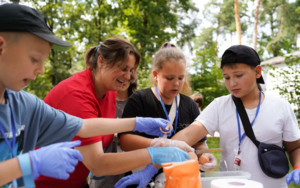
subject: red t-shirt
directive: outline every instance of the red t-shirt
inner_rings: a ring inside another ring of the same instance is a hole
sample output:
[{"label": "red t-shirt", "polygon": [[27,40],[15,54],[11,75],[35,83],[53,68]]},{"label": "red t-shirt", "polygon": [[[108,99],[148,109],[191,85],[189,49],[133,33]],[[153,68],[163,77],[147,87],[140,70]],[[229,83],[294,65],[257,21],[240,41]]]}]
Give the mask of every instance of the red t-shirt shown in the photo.
[{"label": "red t-shirt", "polygon": [[[97,99],[93,80],[91,72],[88,68],[87,70],[77,74],[61,82],[50,91],[45,98],[44,102],[57,109],[59,109],[67,113],[84,119],[89,118],[94,118],[98,117],[107,118],[115,118],[116,108],[116,91],[108,91],[103,99]],[[74,171],[67,180],[62,180],[41,176],[35,181],[36,187],[41,188],[55,187],[68,188],[72,188],[76,187],[81,188],[85,187],[87,183],[86,179],[89,173],[89,169],[81,162],[79,162]],[[112,142],[114,135],[106,135],[104,136],[99,136],[88,138],[82,138],[75,136],[72,140],[81,140],[82,143],[81,146],[92,144],[101,141],[104,149]]]}]

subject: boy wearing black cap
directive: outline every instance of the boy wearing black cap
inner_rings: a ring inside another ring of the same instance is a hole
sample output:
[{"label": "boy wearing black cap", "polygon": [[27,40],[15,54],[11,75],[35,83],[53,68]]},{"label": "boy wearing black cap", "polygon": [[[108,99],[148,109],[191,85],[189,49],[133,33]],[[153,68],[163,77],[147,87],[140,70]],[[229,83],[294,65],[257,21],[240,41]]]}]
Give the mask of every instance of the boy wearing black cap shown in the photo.
[{"label": "boy wearing black cap", "polygon": [[[215,130],[220,133],[220,146],[223,150],[219,167],[220,171],[230,171],[239,169],[251,173],[251,179],[262,183],[265,188],[286,188],[288,184],[292,181],[299,183],[300,172],[299,168],[300,162],[300,133],[294,112],[288,102],[278,97],[263,93],[260,88],[259,83],[264,83],[262,76],[259,56],[254,49],[243,45],[236,45],[227,49],[222,56],[221,67],[223,74],[226,87],[234,96],[241,99],[248,115],[249,119],[253,126],[253,130],[257,140],[266,143],[275,144],[281,147],[284,146],[289,154],[290,158],[295,170],[288,175],[286,181],[284,178],[274,179],[264,174],[260,167],[258,157],[258,149],[248,137],[244,136],[244,130],[231,95],[224,96],[217,98],[206,107],[193,124],[177,134],[173,138],[177,140],[182,140],[192,145],[206,134],[214,135]],[[240,165],[235,165],[234,162],[235,157],[239,157],[241,162]]]},{"label": "boy wearing black cap", "polygon": [[[160,127],[165,130],[171,128],[168,121],[156,118],[105,119],[99,118],[83,120],[52,108],[36,97],[26,92],[21,91],[24,86],[28,85],[28,81],[34,81],[37,75],[44,73],[44,62],[48,55],[51,49],[68,50],[72,45],[54,36],[43,15],[39,12],[29,7],[16,4],[5,4],[0,6],[0,163],[0,186],[6,184],[5,187],[9,187],[11,180],[14,187],[22,186],[24,182],[26,187],[34,187],[33,179],[36,179],[39,175],[43,175],[61,179],[67,179],[78,162],[83,160],[81,155],[77,150],[69,149],[80,145],[80,142],[71,142],[55,144],[33,151],[35,146],[40,147],[58,142],[71,140],[76,135],[83,138],[101,135],[113,134],[119,132],[134,131],[147,132],[156,135],[165,135],[160,131]],[[161,160],[161,148],[149,148],[132,153],[139,157],[138,163],[133,157],[130,165],[127,170],[123,165],[123,170],[126,171],[141,166],[153,163],[169,162],[172,157],[176,161],[180,161],[189,159],[188,154],[176,148],[169,148],[173,151],[168,154],[163,154],[167,160]],[[119,162],[124,165],[123,159],[129,161],[125,155]],[[14,180],[23,176],[24,179]]]}]

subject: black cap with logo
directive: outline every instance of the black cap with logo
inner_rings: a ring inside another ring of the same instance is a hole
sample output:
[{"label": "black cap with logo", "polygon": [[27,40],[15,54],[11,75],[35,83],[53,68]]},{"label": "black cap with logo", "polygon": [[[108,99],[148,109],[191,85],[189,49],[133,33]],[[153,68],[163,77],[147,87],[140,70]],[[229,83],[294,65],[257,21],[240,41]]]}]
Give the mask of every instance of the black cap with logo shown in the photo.
[{"label": "black cap with logo", "polygon": [[28,32],[33,34],[40,38],[45,40],[52,44],[52,49],[63,50],[67,50],[73,45],[55,36],[54,35],[51,28],[48,26],[46,18],[38,11],[34,9],[27,6],[21,5],[14,3],[10,4],[6,4],[0,5],[0,32]]},{"label": "black cap with logo", "polygon": [[[228,64],[239,63],[247,64],[255,67],[258,65],[260,65],[261,61],[258,54],[257,53],[253,48],[243,45],[233,45],[224,52],[222,56],[221,65],[221,69],[224,65]],[[263,81],[262,75],[261,77],[257,79],[257,83],[261,83],[264,84],[264,79]]]}]

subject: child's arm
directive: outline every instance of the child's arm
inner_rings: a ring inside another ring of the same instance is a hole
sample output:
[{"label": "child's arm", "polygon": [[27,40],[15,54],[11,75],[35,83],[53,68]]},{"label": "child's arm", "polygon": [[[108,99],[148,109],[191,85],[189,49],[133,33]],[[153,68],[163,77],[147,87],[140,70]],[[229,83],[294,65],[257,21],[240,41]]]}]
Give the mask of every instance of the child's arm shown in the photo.
[{"label": "child's arm", "polygon": [[23,175],[22,174],[19,163],[17,158],[13,158],[6,161],[0,162],[0,186],[6,185],[5,184],[10,182],[15,179],[19,178]]},{"label": "child's arm", "polygon": [[300,179],[300,157],[299,159],[300,153],[300,139],[296,140],[298,141],[290,142],[288,142],[284,141],[283,144],[286,149],[286,150],[289,155],[290,161],[292,165],[294,168],[295,169],[286,176],[286,180],[287,184],[289,184],[293,181],[296,183],[294,184],[298,184]]},{"label": "child's arm", "polygon": [[194,121],[192,124],[175,134],[172,138],[174,140],[180,140],[185,142],[189,145],[195,145],[201,138],[205,137],[208,133],[207,129],[203,126],[203,124],[198,121]]},{"label": "child's arm", "polygon": [[166,131],[167,130],[172,130],[172,127],[169,121],[159,118],[143,118],[139,117],[135,118],[125,118],[119,119],[99,118],[84,119],[83,124],[81,128],[77,133],[77,136],[84,138],[97,136],[100,135],[105,135],[124,132],[133,131],[144,132],[150,135],[158,136],[162,136],[165,135],[161,132],[160,128],[161,128]]}]

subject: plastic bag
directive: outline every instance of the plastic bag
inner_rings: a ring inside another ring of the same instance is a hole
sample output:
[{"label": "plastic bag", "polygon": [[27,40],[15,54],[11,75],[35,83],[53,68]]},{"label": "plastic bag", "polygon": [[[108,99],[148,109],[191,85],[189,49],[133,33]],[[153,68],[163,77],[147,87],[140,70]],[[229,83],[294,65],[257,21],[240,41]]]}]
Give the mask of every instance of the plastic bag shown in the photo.
[{"label": "plastic bag", "polygon": [[162,165],[166,180],[165,184],[165,188],[202,188],[199,170],[198,160],[193,159],[186,161],[182,162],[164,163]]}]

